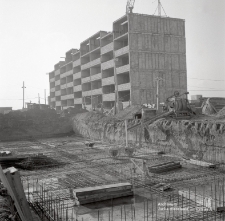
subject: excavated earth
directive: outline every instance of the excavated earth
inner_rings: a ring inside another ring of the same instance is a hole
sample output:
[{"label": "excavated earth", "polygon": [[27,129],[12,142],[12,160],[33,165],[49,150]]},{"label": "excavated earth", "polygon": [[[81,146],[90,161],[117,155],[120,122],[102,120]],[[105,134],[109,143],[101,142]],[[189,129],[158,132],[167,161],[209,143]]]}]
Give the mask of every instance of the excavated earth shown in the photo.
[{"label": "excavated earth", "polygon": [[[145,126],[142,131],[138,128],[128,132],[128,141],[131,146],[137,144],[140,140],[142,145],[149,146],[154,146],[159,150],[163,150],[167,153],[169,153],[186,158],[191,158],[210,162],[223,163],[225,162],[225,107],[217,115],[209,116],[200,115],[187,120],[178,120],[170,118],[163,118],[156,121],[151,124]],[[94,112],[88,112],[86,113],[76,115],[73,119],[73,127],[75,132],[78,132],[84,136],[92,139],[96,139],[112,143],[115,142],[118,144],[124,144],[125,140],[125,123],[123,119],[124,115],[122,112],[119,116],[111,117],[107,117],[100,113]],[[135,120],[131,119],[128,122],[128,128],[135,124]],[[130,114],[128,110],[124,110],[126,116]]]}]

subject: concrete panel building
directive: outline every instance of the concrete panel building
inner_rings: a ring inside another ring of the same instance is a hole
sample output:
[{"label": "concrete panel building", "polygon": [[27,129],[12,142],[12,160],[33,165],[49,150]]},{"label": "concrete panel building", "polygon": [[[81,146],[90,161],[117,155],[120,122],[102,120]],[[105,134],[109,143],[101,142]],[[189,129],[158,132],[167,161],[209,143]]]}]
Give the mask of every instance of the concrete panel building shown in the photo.
[{"label": "concrete panel building", "polygon": [[147,103],[152,104],[156,104],[156,79],[160,77],[159,86],[159,101],[162,102],[176,91],[181,93],[186,92],[187,88],[186,54],[185,31],[185,21],[181,19],[148,15],[130,13],[113,22],[113,28],[112,32],[100,31],[87,39],[80,44],[80,49],[72,49],[66,52],[66,56],[65,61],[61,61],[54,66],[54,70],[49,74],[50,88],[50,105],[58,110],[70,107],[81,107],[85,105],[88,110],[101,104],[106,108],[113,108],[118,90],[118,99],[123,102],[123,106]]}]

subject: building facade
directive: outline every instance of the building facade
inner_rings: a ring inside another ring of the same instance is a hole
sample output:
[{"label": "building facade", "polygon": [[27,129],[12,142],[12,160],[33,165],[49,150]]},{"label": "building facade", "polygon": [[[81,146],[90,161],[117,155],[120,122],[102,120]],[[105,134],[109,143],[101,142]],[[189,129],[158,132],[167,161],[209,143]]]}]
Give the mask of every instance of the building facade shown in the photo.
[{"label": "building facade", "polygon": [[80,49],[72,49],[66,52],[65,61],[61,61],[54,66],[54,71],[49,73],[50,89],[50,105],[58,110],[64,109],[70,107],[75,107],[80,108],[85,106],[89,110],[102,104],[104,108],[109,109],[114,106],[117,94],[119,99],[123,104],[123,108],[131,104],[133,105],[146,103],[151,104],[156,104],[156,91],[157,83],[156,79],[160,77],[159,86],[159,102],[162,102],[176,91],[181,93],[186,92],[187,88],[185,21],[181,19],[148,15],[130,13],[113,22],[113,28],[112,32],[100,31],[84,41],[80,45]]}]

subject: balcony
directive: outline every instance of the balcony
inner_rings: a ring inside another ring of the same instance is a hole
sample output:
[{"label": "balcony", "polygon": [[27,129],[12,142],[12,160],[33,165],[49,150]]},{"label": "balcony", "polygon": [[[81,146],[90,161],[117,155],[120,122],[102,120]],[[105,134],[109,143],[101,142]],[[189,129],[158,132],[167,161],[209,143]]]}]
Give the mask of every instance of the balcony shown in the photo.
[{"label": "balcony", "polygon": [[49,82],[55,82],[55,77],[54,77],[50,79],[49,78]]},{"label": "balcony", "polygon": [[96,59],[85,64],[81,66],[81,70],[83,70],[91,67],[97,65],[101,63],[101,59],[99,58]]},{"label": "balcony", "polygon": [[56,101],[56,106],[61,106],[61,101]]},{"label": "balcony", "polygon": [[91,96],[92,94],[92,90],[88,90],[90,91],[86,91],[82,92],[82,97],[87,96]]},{"label": "balcony", "polygon": [[59,69],[55,71],[55,76],[59,75],[60,73],[60,69]]},{"label": "balcony", "polygon": [[81,85],[76,85],[78,86],[74,86],[74,92],[81,91],[82,90]]},{"label": "balcony", "polygon": [[61,96],[61,100],[67,100],[67,95],[63,95],[65,96]]},{"label": "balcony", "polygon": [[124,65],[120,67],[116,68],[116,74],[118,74],[130,71],[130,65],[128,64],[126,65]]},{"label": "balcony", "polygon": [[103,63],[101,65],[102,70],[108,69],[114,67],[114,62],[115,64],[114,59],[111,60]]},{"label": "balcony", "polygon": [[115,101],[115,93],[111,93],[109,94],[103,94],[103,101]]},{"label": "balcony", "polygon": [[97,88],[99,89],[95,89],[90,92],[92,92],[91,95],[102,94],[102,88]]},{"label": "balcony", "polygon": [[75,98],[74,100],[74,104],[82,104],[82,98]]},{"label": "balcony", "polygon": [[67,84],[68,89],[69,87],[73,87],[73,81],[68,83]]},{"label": "balcony", "polygon": [[115,57],[116,57],[120,56],[129,52],[129,46],[125,46],[127,47],[124,47],[120,49],[115,51]]},{"label": "balcony", "polygon": [[67,84],[66,83],[62,85],[61,84],[60,89],[66,89],[67,88]]},{"label": "balcony", "polygon": [[80,72],[73,74],[73,80],[80,78],[81,78],[81,72]]},{"label": "balcony", "polygon": [[91,77],[89,77],[91,76],[87,77],[81,79],[82,84],[88,82],[92,81],[91,80]]},{"label": "balcony", "polygon": [[51,92],[55,92],[55,88],[51,88],[50,91]]},{"label": "balcony", "polygon": [[61,96],[61,91],[60,90],[55,92],[55,96]]},{"label": "balcony", "polygon": [[81,65],[81,60],[79,59],[73,62],[73,67],[75,67]]},{"label": "balcony", "polygon": [[50,97],[51,102],[55,102],[55,97],[51,98]]},{"label": "balcony", "polygon": [[118,91],[121,91],[130,90],[131,86],[131,84],[129,83],[125,83],[127,84],[122,84],[118,85]]},{"label": "balcony", "polygon": [[90,62],[90,67],[93,66],[97,65],[101,63],[101,59],[99,58],[96,59]]},{"label": "balcony", "polygon": [[60,85],[60,80],[56,80],[58,81],[55,81],[55,86]]},{"label": "balcony", "polygon": [[108,52],[113,50],[113,42],[111,42],[111,43],[101,48],[101,54],[104,54]]},{"label": "balcony", "polygon": [[73,74],[73,70],[69,70],[71,71],[68,71],[60,75],[60,78],[63,78]]},{"label": "balcony", "polygon": [[67,97],[67,99],[74,99],[74,94],[72,93],[73,94],[68,94]]},{"label": "balcony", "polygon": [[101,79],[101,73],[96,74],[91,76],[91,81],[92,81],[96,80]]},{"label": "balcony", "polygon": [[113,84],[115,84],[114,76],[110,76],[112,77],[104,78],[102,80],[102,86]]}]

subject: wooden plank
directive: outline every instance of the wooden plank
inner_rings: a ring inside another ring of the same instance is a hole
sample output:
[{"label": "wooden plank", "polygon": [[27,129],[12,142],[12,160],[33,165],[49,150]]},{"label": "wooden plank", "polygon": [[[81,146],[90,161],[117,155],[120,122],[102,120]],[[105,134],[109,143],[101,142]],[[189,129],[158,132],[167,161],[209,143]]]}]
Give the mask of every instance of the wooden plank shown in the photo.
[{"label": "wooden plank", "polygon": [[28,220],[27,220],[22,211],[15,195],[5,175],[3,172],[1,165],[0,168],[0,178],[4,186],[7,190],[11,197],[14,202],[15,206],[20,217],[22,221],[30,221]]},{"label": "wooden plank", "polygon": [[91,190],[106,189],[116,187],[131,186],[131,184],[127,182],[128,183],[118,183],[114,184],[104,185],[99,186],[91,187],[82,188],[74,189],[74,191],[78,192],[93,191]]},{"label": "wooden plank", "polygon": [[111,196],[107,195],[109,196],[101,196],[97,198],[82,200],[83,201],[79,201],[81,205],[95,202],[97,202],[105,200],[113,199],[121,197],[132,196],[133,194],[133,192],[131,191],[129,192],[122,193],[120,194],[116,194]]},{"label": "wooden plank", "polygon": [[24,214],[29,221],[31,221],[33,220],[30,208],[26,198],[22,184],[20,177],[19,171],[17,169],[13,168],[10,171],[15,189],[18,196],[19,201],[21,206],[21,208]]}]

